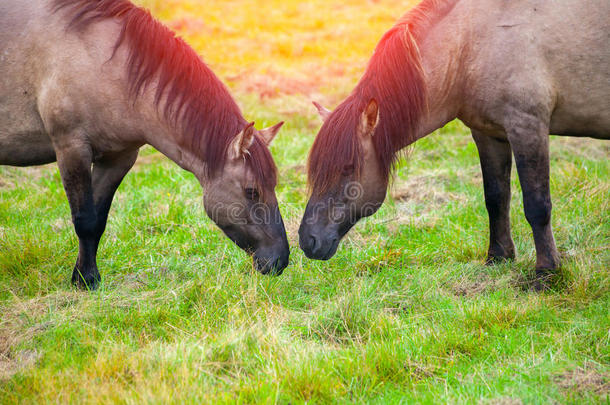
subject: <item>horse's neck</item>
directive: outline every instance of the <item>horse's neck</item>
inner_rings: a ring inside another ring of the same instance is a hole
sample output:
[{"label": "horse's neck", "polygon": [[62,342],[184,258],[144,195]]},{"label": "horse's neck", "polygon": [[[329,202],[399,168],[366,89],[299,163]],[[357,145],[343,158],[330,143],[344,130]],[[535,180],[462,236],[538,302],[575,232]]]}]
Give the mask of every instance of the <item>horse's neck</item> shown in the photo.
[{"label": "horse's neck", "polygon": [[416,138],[419,139],[431,133],[440,128],[457,117],[460,107],[460,91],[463,80],[462,62],[464,57],[466,29],[463,17],[466,0],[446,2],[446,9],[439,9],[439,13],[446,12],[444,16],[430,24],[418,34],[418,44],[422,60],[428,104],[428,115],[422,118]]},{"label": "horse's neck", "polygon": [[155,106],[153,102],[154,96],[146,94],[137,101],[138,117],[139,125],[142,129],[144,136],[143,142],[152,146],[182,168],[192,173],[198,178],[200,182],[204,182],[205,163],[201,157],[201,153],[195,153],[191,150],[178,142],[179,137],[176,136],[176,132],[181,130],[168,122],[162,111],[162,107]]}]

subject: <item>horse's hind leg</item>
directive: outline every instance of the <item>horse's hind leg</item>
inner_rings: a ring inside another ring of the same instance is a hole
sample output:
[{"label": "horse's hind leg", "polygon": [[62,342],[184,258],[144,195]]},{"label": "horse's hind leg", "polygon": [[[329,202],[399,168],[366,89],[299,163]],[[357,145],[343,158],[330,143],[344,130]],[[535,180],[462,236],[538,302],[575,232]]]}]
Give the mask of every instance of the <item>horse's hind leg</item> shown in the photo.
[{"label": "horse's hind leg", "polygon": [[[90,240],[86,241],[86,245],[89,249],[79,249],[79,257],[72,276],[72,282],[75,284],[82,284],[83,275],[78,263],[96,262],[95,258],[101,237],[105,229],[109,212],[115,192],[126,174],[133,166],[136,160],[139,151],[136,149],[109,156],[95,162],[93,165],[92,177],[93,199],[95,211],[95,231],[90,236]],[[92,255],[93,259],[87,256]]]},{"label": "horse's hind leg", "polygon": [[515,255],[514,243],[511,236],[510,219],[510,179],[512,160],[511,150],[509,142],[495,139],[473,129],[472,134],[479,152],[483,178],[485,201],[489,217],[490,237],[487,264],[509,259],[514,259]]},{"label": "horse's hind leg", "polygon": [[537,253],[536,270],[539,281],[535,287],[544,288],[544,278],[559,266],[559,257],[551,227],[551,213],[552,207],[549,180],[549,147],[548,124],[533,115],[523,113],[516,116],[507,130],[507,136],[514,154],[523,194],[525,216],[532,228]]}]

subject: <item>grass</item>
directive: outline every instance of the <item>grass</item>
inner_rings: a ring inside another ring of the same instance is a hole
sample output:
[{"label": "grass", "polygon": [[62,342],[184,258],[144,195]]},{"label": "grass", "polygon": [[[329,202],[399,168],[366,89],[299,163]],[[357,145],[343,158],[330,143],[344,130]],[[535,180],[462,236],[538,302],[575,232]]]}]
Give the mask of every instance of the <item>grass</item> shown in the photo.
[{"label": "grass", "polygon": [[189,40],[232,89],[244,111],[261,125],[288,120],[272,149],[281,173],[278,195],[292,245],[291,265],[280,278],[263,277],[252,270],[249,258],[225,238],[203,212],[200,187],[195,179],[149,147],[142,150],[139,162],[120,187],[101,246],[98,263],[104,280],[99,292],[78,292],[68,283],[78,247],[56,165],[23,169],[0,167],[0,402],[247,403],[412,403],[575,403],[608,402],[610,363],[610,243],[608,146],[601,141],[553,138],[551,142],[555,237],[566,260],[550,292],[534,293],[527,289],[535,258],[531,231],[524,218],[518,180],[513,178],[512,223],[518,257],[515,262],[489,267],[482,265],[487,246],[487,221],[476,149],[463,125],[455,122],[417,143],[409,160],[400,167],[388,199],[379,213],[355,227],[330,262],[308,261],[297,247],[296,232],[307,198],[303,165],[320,123],[308,101],[315,97],[333,105],[353,87],[378,37],[412,2],[369,1],[251,2],[240,0],[214,2],[142,1]]}]

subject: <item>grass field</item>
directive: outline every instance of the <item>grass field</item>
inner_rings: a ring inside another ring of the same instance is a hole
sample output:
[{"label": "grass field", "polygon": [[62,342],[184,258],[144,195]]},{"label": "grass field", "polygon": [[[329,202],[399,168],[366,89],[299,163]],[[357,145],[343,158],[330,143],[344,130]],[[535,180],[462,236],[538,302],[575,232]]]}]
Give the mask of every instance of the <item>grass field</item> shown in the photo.
[{"label": "grass field", "polygon": [[119,189],[97,260],[104,284],[93,294],[74,289],[69,282],[78,247],[56,165],[23,169],[0,167],[0,403],[123,402],[366,403],[608,403],[610,386],[610,237],[609,210],[610,182],[609,145],[598,140],[551,139],[552,166],[553,222],[557,242],[566,259],[550,291],[538,294],[528,290],[535,259],[531,230],[524,218],[518,180],[513,176],[512,223],[518,255],[516,262],[489,267],[483,265],[487,244],[487,223],[477,151],[465,127],[456,122],[417,143],[408,161],[402,163],[388,199],[381,211],[352,230],[333,259],[326,263],[307,260],[297,247],[297,228],[307,199],[304,169],[307,154],[320,123],[309,102],[312,98],[333,106],[353,87],[382,32],[413,3],[409,1],[372,0],[172,1],[139,1],[188,40],[231,88],[248,118],[256,119],[259,127],[285,119],[287,123],[272,148],[282,179],[277,191],[291,242],[291,263],[281,277],[264,277],[254,271],[249,258],[220,233],[202,210],[202,192],[195,178],[149,147],[142,150],[138,163]]}]

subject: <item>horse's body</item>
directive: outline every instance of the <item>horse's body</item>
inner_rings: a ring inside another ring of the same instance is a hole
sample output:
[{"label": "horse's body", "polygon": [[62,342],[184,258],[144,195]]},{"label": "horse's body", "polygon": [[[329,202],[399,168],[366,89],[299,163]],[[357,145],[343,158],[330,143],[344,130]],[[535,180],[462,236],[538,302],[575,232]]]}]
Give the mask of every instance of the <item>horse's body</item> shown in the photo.
[{"label": "horse's body", "polygon": [[[275,183],[275,167],[266,146],[280,127],[257,132],[246,122],[227,90],[191,48],[143,10],[124,0],[39,0],[35,1],[3,0],[0,4],[0,164],[20,166],[43,164],[57,161],[70,205],[76,232],[79,237],[79,254],[72,281],[94,287],[99,279],[95,256],[115,190],[135,161],[140,147],[145,144],[152,145],[182,167],[195,175],[206,190],[205,200],[207,212],[237,244],[254,254],[259,271],[267,272],[274,268],[280,271],[287,265],[289,247],[273,190]],[[265,196],[265,207],[273,213],[273,220],[265,224],[253,224],[246,209],[230,218],[222,206],[238,203],[248,208],[260,194]]]},{"label": "horse's body", "polygon": [[[340,240],[359,218],[372,214],[383,201],[392,164],[401,149],[458,117],[470,128],[480,154],[490,226],[489,259],[513,258],[515,253],[510,233],[509,207],[511,159],[514,155],[523,191],[525,215],[533,230],[537,253],[537,270],[548,270],[558,267],[559,257],[551,230],[548,141],[549,134],[609,139],[610,133],[610,2],[602,0],[547,2],[535,0],[504,1],[484,0],[425,0],[400,20],[381,40],[365,74],[354,91],[333,113],[320,110],[326,119],[310,155],[309,176],[313,193],[300,228],[300,245],[309,257],[327,259],[333,255]],[[329,198],[337,199],[345,185],[356,179],[363,187],[357,199],[342,197],[349,212],[340,223],[328,218]],[[341,175],[341,164],[357,168],[349,175]]]},{"label": "horse's body", "polygon": [[[474,29],[463,49],[468,55],[461,58],[461,78],[455,78],[463,83],[463,91],[457,100],[458,109],[452,112],[472,129],[490,134],[505,135],[511,125],[504,114],[511,114],[509,120],[523,120],[513,115],[532,110],[547,124],[547,132],[555,135],[582,136],[606,139],[610,137],[610,41],[610,3],[603,0],[548,2],[523,0],[515,2],[504,2],[501,8],[494,10],[495,1],[480,2],[474,6],[481,9],[473,14],[469,24]],[[455,12],[459,14],[468,13],[469,2],[465,2],[463,11],[457,4]],[[443,21],[435,31],[446,31],[451,21]],[[424,50],[435,38],[431,36],[423,41]],[[423,57],[424,69],[428,72],[426,60],[432,59]]]}]

